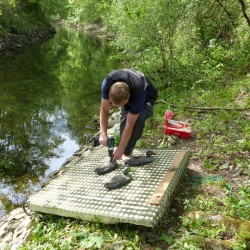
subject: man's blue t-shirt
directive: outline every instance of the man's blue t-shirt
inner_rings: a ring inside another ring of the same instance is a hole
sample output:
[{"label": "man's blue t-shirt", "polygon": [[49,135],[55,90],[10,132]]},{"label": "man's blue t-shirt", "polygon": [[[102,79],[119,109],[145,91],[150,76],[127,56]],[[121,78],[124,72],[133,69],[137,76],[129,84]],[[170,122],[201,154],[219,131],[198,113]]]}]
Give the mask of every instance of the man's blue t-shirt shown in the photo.
[{"label": "man's blue t-shirt", "polygon": [[[145,89],[136,99],[130,100],[129,100],[127,104],[125,104],[124,108],[132,114],[140,114],[143,109],[146,102],[147,95],[148,93],[148,89]],[[107,92],[108,86],[107,79],[105,78],[102,83],[102,98],[108,100],[109,100],[108,90]]]}]

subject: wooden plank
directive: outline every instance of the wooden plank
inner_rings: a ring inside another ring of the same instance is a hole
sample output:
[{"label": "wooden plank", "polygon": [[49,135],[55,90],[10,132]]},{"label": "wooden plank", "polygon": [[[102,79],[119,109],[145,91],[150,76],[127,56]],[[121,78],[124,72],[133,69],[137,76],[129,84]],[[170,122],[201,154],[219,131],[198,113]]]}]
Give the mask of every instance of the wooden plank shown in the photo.
[{"label": "wooden plank", "polygon": [[150,205],[159,205],[162,197],[167,189],[171,181],[174,176],[187,152],[185,151],[180,151],[172,163],[167,173],[162,180],[155,192],[152,196],[149,202]]}]

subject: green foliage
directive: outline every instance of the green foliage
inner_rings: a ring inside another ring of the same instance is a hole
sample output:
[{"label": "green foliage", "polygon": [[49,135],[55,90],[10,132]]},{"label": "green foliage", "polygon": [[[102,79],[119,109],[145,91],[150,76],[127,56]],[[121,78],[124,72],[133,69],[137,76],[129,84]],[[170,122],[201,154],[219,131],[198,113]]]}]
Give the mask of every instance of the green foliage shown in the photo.
[{"label": "green foliage", "polygon": [[[115,39],[111,42],[122,53],[118,53],[114,56],[123,60],[131,67],[137,67],[150,75],[156,80],[160,82],[163,87],[167,86],[171,83],[181,84],[193,87],[200,86],[209,86],[214,85],[218,82],[225,82],[239,74],[245,74],[248,69],[249,63],[249,28],[245,20],[242,16],[241,5],[236,1],[214,1],[210,0],[204,3],[199,0],[187,1],[160,0],[154,1],[131,1],[125,0],[121,1],[115,0],[106,2],[100,1],[89,0],[87,1],[74,1],[69,6],[72,19],[78,22],[92,22],[96,20],[102,20],[108,27],[110,32],[114,33]],[[246,5],[250,4],[246,1]]]},{"label": "green foliage", "polygon": [[[235,1],[224,1],[224,3],[217,1],[208,1],[202,5],[199,1],[192,1],[187,7],[186,12],[188,15],[187,21],[182,23],[181,28],[178,32],[178,38],[176,42],[178,50],[177,58],[178,64],[176,67],[176,74],[183,83],[194,87],[201,86],[210,86],[221,82],[225,82],[229,79],[233,78],[236,74],[243,73],[242,68],[246,74],[246,68],[249,63],[248,56],[243,56],[241,51],[248,51],[249,41],[247,37],[249,30],[244,21],[239,15],[240,11],[240,5]],[[239,35],[238,30],[242,29],[246,32],[244,37]],[[241,46],[242,42],[245,45]]]},{"label": "green foliage", "polygon": [[103,234],[99,236],[95,235],[89,235],[86,239],[81,241],[80,246],[84,248],[89,249],[93,247],[98,248],[96,249],[101,249],[105,242],[109,240],[110,238],[110,236],[106,234]]},{"label": "green foliage", "polygon": [[[177,199],[172,204],[177,207],[179,213],[174,216],[170,213],[168,219],[159,232],[149,233],[148,229],[130,225],[120,225],[110,226],[101,224],[98,220],[94,223],[65,219],[66,223],[62,223],[62,218],[46,216],[40,219],[39,224],[35,225],[31,239],[22,249],[42,249],[49,244],[48,248],[69,249],[79,249],[83,248],[90,249],[111,249],[115,247],[123,249],[145,249],[149,248],[162,249],[206,249],[210,245],[217,249],[244,249],[249,239],[249,229],[246,224],[250,218],[250,192],[249,180],[245,180],[247,175],[241,172],[239,178],[230,183],[230,172],[237,166],[240,170],[248,159],[244,154],[248,149],[248,133],[243,132],[250,130],[244,113],[237,111],[221,111],[201,113],[190,112],[181,108],[187,104],[194,105],[236,107],[248,105],[247,93],[249,93],[249,76],[224,86],[218,85],[209,91],[205,89],[182,91],[177,86],[161,92],[162,96],[166,96],[171,103],[180,104],[180,108],[175,109],[175,113],[183,113],[194,119],[195,127],[198,131],[198,138],[194,143],[199,153],[194,152],[195,162],[209,162],[212,167],[207,171],[202,167],[202,180],[198,186],[191,185],[188,178],[182,183],[183,187],[178,188],[177,198],[184,204],[177,206]],[[152,125],[155,120],[163,121],[163,116],[166,106],[158,103],[155,108],[155,118],[146,125],[145,137],[139,146],[150,146],[152,138],[159,139],[162,133],[157,134]],[[228,161],[235,164],[232,168],[227,165]],[[236,224],[228,224],[224,217]],[[209,175],[214,174],[217,178],[213,178]],[[36,232],[37,225],[40,225],[38,232]],[[224,179],[220,174],[227,175]],[[33,237],[34,231],[38,236]],[[217,217],[217,221],[212,219]],[[40,238],[44,241],[39,242]],[[238,101],[240,95],[240,104]],[[237,162],[233,162],[238,158]]]},{"label": "green foliage", "polygon": [[83,1],[79,0],[74,0],[73,2],[72,0],[68,6],[69,14],[69,20],[76,23],[94,23],[92,22],[100,23],[104,17],[109,11],[112,0],[105,1],[103,0],[99,1],[87,0]]},{"label": "green foliage", "polygon": [[[2,15],[0,15],[0,36],[2,36],[8,33],[21,34],[25,34],[29,33],[33,30],[38,26],[44,25],[18,6],[12,5],[7,1],[2,1],[4,2],[0,2],[0,7],[2,10]],[[1,31],[2,28],[2,33]]]},{"label": "green foliage", "polygon": [[108,23],[111,30],[116,33],[116,38],[114,42],[115,46],[124,50],[120,57],[124,58],[127,54],[128,56],[129,63],[140,68],[143,68],[154,72],[159,68],[165,72],[172,72],[173,64],[175,57],[175,34],[179,23],[181,22],[184,12],[185,5],[181,2],[159,0],[157,1],[121,1],[123,2],[114,1],[112,7],[112,11],[109,16]]},{"label": "green foliage", "polygon": [[[185,212],[202,211],[204,216],[192,217],[183,212],[177,228],[178,233],[167,234],[161,231],[160,236],[151,235],[151,243],[172,244],[171,249],[204,249],[204,239],[210,239],[222,241],[227,237],[238,241],[230,243],[230,247],[236,249],[244,249],[249,238],[245,225],[236,229],[227,234],[226,225],[222,223],[209,223],[206,219],[212,213],[221,216],[226,216],[242,221],[246,221],[250,219],[249,181],[242,180],[249,177],[249,123],[246,114],[240,111],[231,111],[223,110],[216,112],[210,111],[201,113],[184,110],[186,105],[195,106],[219,106],[227,108],[242,108],[249,107],[249,77],[241,78],[240,82],[231,82],[234,78],[248,73],[250,62],[250,32],[246,22],[242,15],[241,7],[238,1],[206,1],[196,0],[188,1],[158,0],[154,1],[146,0],[133,1],[125,0],[102,1],[92,0],[82,1],[76,0],[69,3],[65,1],[46,1],[28,1],[23,7],[10,5],[5,1],[1,1],[0,32],[5,33],[4,28],[22,30],[32,18],[23,21],[25,16],[48,20],[53,16],[58,15],[65,16],[70,13],[69,19],[78,23],[95,22],[104,22],[115,37],[111,43],[117,50],[116,57],[122,60],[126,66],[138,68],[146,73],[154,81],[161,91],[160,96],[168,102],[179,107],[173,110],[195,119],[195,129],[198,133],[196,144],[197,152],[193,153],[202,163],[203,170],[213,174],[217,170],[240,177],[234,184],[239,180],[243,184],[232,187],[231,183],[223,181],[203,183],[199,190],[205,188],[204,194],[193,195],[195,190],[191,187],[184,187],[191,190],[189,195],[185,193]],[[51,249],[72,249],[79,247],[89,249],[109,247],[111,242],[127,249],[140,249],[147,243],[138,228],[123,226],[110,227],[96,223],[89,223],[55,218],[37,219],[30,241],[21,249]],[[147,125],[145,135],[155,140],[149,141],[144,138],[137,145],[141,147],[148,147],[157,145],[159,137],[163,135],[163,131],[152,129]],[[156,110],[156,120],[163,123],[163,116],[167,105],[157,105]],[[74,68],[81,67],[81,63],[74,66],[70,60],[66,66],[74,74]],[[221,195],[217,196],[207,194],[214,188],[219,190]],[[65,74],[60,77],[65,82],[69,82],[71,74]],[[70,84],[64,84],[63,89],[71,88]],[[74,45],[70,50],[74,47],[77,52],[80,48]],[[245,1],[248,9],[250,3]],[[166,146],[164,139],[161,145]],[[116,141],[120,140],[117,134]],[[92,58],[90,53],[87,57]]]},{"label": "green foliage", "polygon": [[[213,182],[213,181],[203,184],[201,188],[205,191],[205,193],[184,201],[185,207],[185,213],[181,216],[182,226],[185,230],[184,235],[170,247],[173,249],[178,249],[178,247],[182,249],[197,249],[194,247],[202,248],[206,248],[204,244],[204,239],[216,239],[217,245],[220,243],[222,248],[226,246],[235,249],[242,249],[237,247],[245,245],[250,236],[250,228],[248,223],[250,214],[249,211],[250,198],[249,191],[249,182],[245,182],[245,184],[241,185],[232,192],[228,192],[228,187],[230,184],[223,180],[221,181]],[[232,238],[239,239],[236,241],[223,242],[224,238],[227,234]],[[219,193],[222,198],[215,197],[215,193]]]},{"label": "green foliage", "polygon": [[196,27],[197,27],[196,32],[198,36],[200,41],[202,41],[202,45],[206,47],[211,45],[211,40],[214,39],[226,42],[233,38],[233,29],[237,26],[239,17],[240,7],[239,2],[230,0],[228,1],[213,1],[209,0],[200,5],[201,1],[192,1],[192,5],[193,17],[192,17]]},{"label": "green foliage", "polygon": [[51,0],[45,1],[47,0],[27,0],[26,2],[18,1],[18,5],[20,9],[27,12],[31,15],[40,20],[47,21],[51,21],[52,18],[66,18],[67,14],[67,10],[68,0],[60,0],[62,1]]},{"label": "green foliage", "polygon": [[234,190],[234,192],[229,197],[224,200],[224,204],[226,205],[226,209],[225,213],[235,218],[237,218],[248,221],[250,220],[250,182],[248,181],[243,184],[239,186],[238,190]]},{"label": "green foliage", "polygon": [[[7,0],[3,0],[0,5],[2,12],[0,19],[0,33],[4,33],[1,29],[16,30],[21,33],[26,32],[30,24],[39,20],[45,22],[55,17],[65,18],[78,23],[104,23],[115,36],[112,44],[122,53],[116,53],[116,57],[123,60],[131,67],[137,67],[159,82],[159,86],[166,87],[170,84],[180,84],[192,87],[214,85],[218,82],[224,82],[238,75],[245,74],[249,69],[250,58],[249,27],[242,15],[241,4],[237,1],[207,1],[201,4],[201,0],[183,1],[163,0],[149,1],[137,1],[119,0],[99,1],[93,0],[81,1],[77,0],[71,1],[65,0],[61,1],[51,0],[47,1],[43,0],[16,1],[11,4]],[[245,1],[246,7],[249,8],[249,2]]]},{"label": "green foliage", "polygon": [[142,239],[138,237],[136,230],[131,227],[123,226],[122,230],[118,225],[115,229],[113,226],[102,225],[97,223],[91,223],[75,220],[54,216],[47,215],[42,217],[36,216],[35,223],[31,238],[29,242],[21,247],[20,250],[39,249],[111,249],[112,244],[126,248],[123,249],[129,249],[133,250],[140,249],[140,243]]},{"label": "green foliage", "polygon": [[250,52],[250,42],[249,44],[250,38],[250,33],[249,26],[247,26],[245,22],[243,24],[237,27],[234,32],[235,34],[234,44],[233,47],[232,60],[234,63],[234,67],[236,72],[236,76],[237,76],[248,73],[249,72]]},{"label": "green foliage", "polygon": [[57,18],[65,18],[67,14],[67,10],[68,0],[59,1],[53,0],[46,1],[44,0],[35,1],[31,0],[25,1],[12,1],[4,0],[0,2],[0,36],[3,36],[8,33],[19,34],[31,34],[32,32],[36,32],[39,28],[43,28],[50,27],[50,20]]},{"label": "green foliage", "polygon": [[[79,23],[88,23],[105,24],[115,37],[112,43],[120,51],[114,56],[126,62],[130,67],[139,68],[157,81],[159,86],[164,88],[173,84],[180,84],[191,87],[208,86],[215,85],[219,82],[226,82],[236,76],[244,74],[249,70],[250,57],[249,27],[242,15],[241,4],[237,1],[207,1],[201,4],[201,0],[183,1],[163,0],[149,1],[137,1],[119,0],[100,1],[92,0],[82,1],[76,0],[68,2],[68,0],[59,1],[53,0],[48,1],[42,0],[17,1],[11,5],[5,0],[0,5],[3,14],[0,18],[0,33],[2,28],[17,30],[22,33],[28,28],[28,24],[38,20],[47,21],[54,17],[67,18],[71,21]],[[245,1],[247,9],[250,2]]]}]

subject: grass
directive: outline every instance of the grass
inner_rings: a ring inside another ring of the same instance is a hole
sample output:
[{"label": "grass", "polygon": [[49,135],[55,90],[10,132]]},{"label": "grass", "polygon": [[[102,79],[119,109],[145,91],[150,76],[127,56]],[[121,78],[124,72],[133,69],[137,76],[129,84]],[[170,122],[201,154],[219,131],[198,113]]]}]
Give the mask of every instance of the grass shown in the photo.
[{"label": "grass", "polygon": [[250,174],[249,167],[250,135],[249,110],[241,111],[213,110],[205,111],[185,109],[186,106],[212,107],[216,106],[228,108],[244,108],[250,106],[249,97],[250,75],[237,81],[229,83],[227,87],[218,87],[210,90],[196,89],[185,91],[179,91],[172,88],[160,93],[162,99],[168,96],[167,101],[172,105],[179,105],[173,110],[176,115],[176,119],[192,118],[197,135],[196,140],[188,140],[166,137],[163,132],[163,122],[165,110],[172,107],[160,102],[155,106],[155,116],[148,121],[143,138],[138,143],[138,147],[186,148],[192,151],[192,157],[187,170],[175,196],[168,216],[162,224],[156,231],[143,227],[131,225],[105,225],[97,222],[93,223],[50,215],[37,214],[34,219],[34,224],[29,241],[20,248],[21,250],[36,249],[107,249],[132,250],[140,249],[147,250],[180,249],[233,249],[237,250],[250,248]]}]

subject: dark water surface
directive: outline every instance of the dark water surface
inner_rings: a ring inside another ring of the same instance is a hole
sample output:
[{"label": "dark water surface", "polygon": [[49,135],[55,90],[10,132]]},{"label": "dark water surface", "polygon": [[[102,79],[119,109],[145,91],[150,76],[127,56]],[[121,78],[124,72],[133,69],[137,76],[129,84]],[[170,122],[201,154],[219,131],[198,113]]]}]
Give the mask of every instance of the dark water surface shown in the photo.
[{"label": "dark water surface", "polygon": [[59,168],[65,160],[86,143],[86,134],[94,134],[97,128],[88,128],[94,125],[90,122],[94,116],[98,115],[100,102],[100,85],[104,76],[111,70],[117,68],[115,62],[109,58],[112,52],[104,42],[96,38],[88,36],[74,29],[59,27],[55,37],[40,46],[26,50],[18,54],[0,56],[0,218],[25,200],[30,191],[40,189],[48,174]]}]

